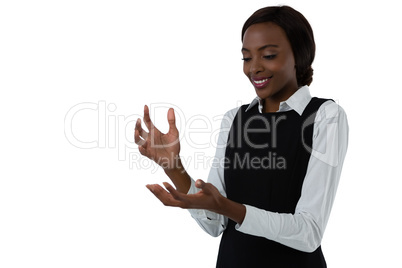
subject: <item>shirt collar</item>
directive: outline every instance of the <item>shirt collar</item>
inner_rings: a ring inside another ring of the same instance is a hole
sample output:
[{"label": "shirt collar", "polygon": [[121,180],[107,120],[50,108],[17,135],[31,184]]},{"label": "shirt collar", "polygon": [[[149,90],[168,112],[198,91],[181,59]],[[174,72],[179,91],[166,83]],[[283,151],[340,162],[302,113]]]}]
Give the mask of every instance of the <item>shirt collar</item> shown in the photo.
[{"label": "shirt collar", "polygon": [[[277,112],[287,111],[291,110],[295,110],[301,116],[303,112],[306,107],[312,98],[310,94],[309,88],[307,85],[300,88],[290,97],[286,100],[281,102],[279,106],[279,110]],[[257,97],[253,99],[251,103],[247,106],[246,112],[254,106],[258,104],[258,108],[260,113],[262,113],[263,105],[263,100],[261,99],[257,96]]]}]

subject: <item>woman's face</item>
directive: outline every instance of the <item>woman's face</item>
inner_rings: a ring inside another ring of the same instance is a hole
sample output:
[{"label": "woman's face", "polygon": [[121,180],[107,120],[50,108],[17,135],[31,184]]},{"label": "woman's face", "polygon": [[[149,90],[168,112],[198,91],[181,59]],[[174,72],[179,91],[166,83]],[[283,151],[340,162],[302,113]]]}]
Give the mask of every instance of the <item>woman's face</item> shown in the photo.
[{"label": "woman's face", "polygon": [[292,51],[291,46],[283,29],[274,23],[266,22],[251,25],[246,31],[243,37],[243,46],[242,50],[244,63],[243,69],[245,74],[249,79],[255,88],[257,95],[262,99],[268,100],[270,102],[278,103],[287,99],[298,89],[294,56]]}]

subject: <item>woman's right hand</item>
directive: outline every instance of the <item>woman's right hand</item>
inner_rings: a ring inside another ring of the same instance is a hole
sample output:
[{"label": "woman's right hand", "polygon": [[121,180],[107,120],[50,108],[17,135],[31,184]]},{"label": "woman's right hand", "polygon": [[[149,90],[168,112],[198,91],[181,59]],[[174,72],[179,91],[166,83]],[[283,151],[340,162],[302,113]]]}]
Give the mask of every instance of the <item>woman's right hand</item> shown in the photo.
[{"label": "woman's right hand", "polygon": [[169,131],[165,134],[161,132],[155,127],[150,118],[148,105],[144,105],[144,122],[149,131],[147,133],[141,126],[141,121],[139,118],[136,123],[134,137],[139,150],[141,154],[156,162],[158,164],[166,171],[173,170],[178,167],[180,161],[179,156],[180,148],[179,133],[175,123],[175,116],[173,108],[168,109],[167,117],[169,125]]}]

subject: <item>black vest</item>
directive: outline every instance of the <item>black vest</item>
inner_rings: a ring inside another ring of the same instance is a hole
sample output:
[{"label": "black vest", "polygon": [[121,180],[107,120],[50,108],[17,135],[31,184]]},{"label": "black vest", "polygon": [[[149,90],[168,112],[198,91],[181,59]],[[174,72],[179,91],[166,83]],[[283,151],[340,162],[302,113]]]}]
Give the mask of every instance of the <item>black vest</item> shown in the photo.
[{"label": "black vest", "polygon": [[[317,110],[326,99],[312,98],[301,116],[294,110],[272,113],[259,113],[256,105],[246,112],[247,105],[241,106],[234,119],[229,134],[226,148],[224,176],[227,198],[236,202],[249,205],[272,212],[285,213],[294,213],[299,199],[311,152],[314,121]],[[263,267],[286,268],[322,268],[327,266],[320,247],[312,253],[308,253],[296,250],[268,239],[249,235],[235,230],[236,223],[229,219],[227,227],[222,236],[217,263],[217,267],[230,268],[240,267],[245,268]]]}]

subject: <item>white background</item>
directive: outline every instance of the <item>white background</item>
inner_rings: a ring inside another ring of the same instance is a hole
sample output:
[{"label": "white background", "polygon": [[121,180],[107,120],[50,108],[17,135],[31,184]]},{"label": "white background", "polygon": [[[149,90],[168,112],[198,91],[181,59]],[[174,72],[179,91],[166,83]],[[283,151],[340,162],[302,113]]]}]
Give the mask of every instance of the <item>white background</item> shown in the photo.
[{"label": "white background", "polygon": [[[350,128],[350,143],[336,200],[322,245],[329,267],[401,267],[399,242],[402,238],[400,229],[401,179],[400,165],[401,139],[399,95],[402,57],[400,35],[401,16],[395,1],[213,1],[0,1],[0,16],[0,267],[214,267],[220,239],[205,234],[185,210],[164,207],[144,186],[149,183],[160,183],[168,179],[160,169],[155,171],[149,162],[140,159],[133,143],[133,121],[142,115],[144,103],[155,107],[152,117],[161,130],[167,131],[166,107],[176,107],[182,136],[182,156],[187,159],[188,172],[195,178],[207,179],[208,167],[195,160],[197,154],[204,160],[214,155],[214,146],[200,146],[195,143],[207,143],[219,126],[219,116],[231,108],[250,102],[256,93],[242,73],[240,32],[243,23],[256,9],[269,5],[287,4],[302,12],[313,26],[317,47],[314,80],[311,86],[312,95],[334,99],[347,111]],[[97,141],[97,148],[82,149],[77,141]],[[72,107],[96,107],[80,111],[72,118]],[[195,127],[203,128],[204,133],[193,134]],[[211,124],[206,124],[201,118],[208,118]],[[73,133],[76,140],[72,140],[68,133]]]}]

